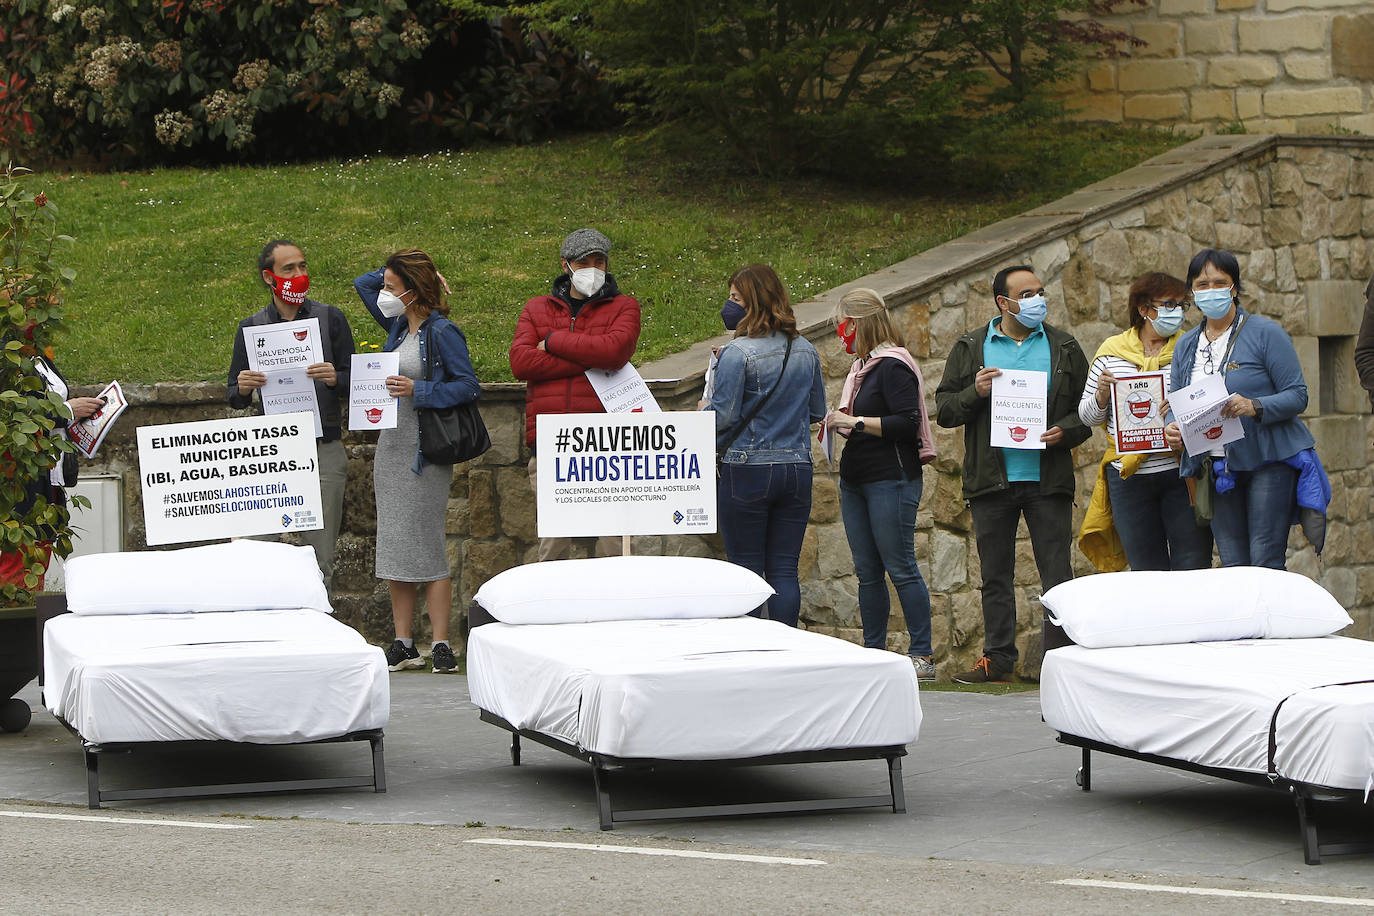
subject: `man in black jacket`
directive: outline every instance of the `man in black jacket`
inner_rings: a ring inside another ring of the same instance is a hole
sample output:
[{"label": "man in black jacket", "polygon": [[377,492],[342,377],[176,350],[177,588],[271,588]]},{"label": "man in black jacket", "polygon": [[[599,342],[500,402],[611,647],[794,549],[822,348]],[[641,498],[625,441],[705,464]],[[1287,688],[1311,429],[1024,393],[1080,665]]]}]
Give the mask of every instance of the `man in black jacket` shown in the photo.
[{"label": "man in black jacket", "polygon": [[254,404],[253,392],[267,383],[266,374],[250,370],[243,328],[311,318],[318,318],[324,360],[307,367],[306,373],[314,382],[323,434],[316,440],[324,528],[300,533],[303,541],[314,549],[327,588],[334,568],[335,546],[340,526],[349,459],[342,444],[342,406],[347,400],[354,341],[348,321],[338,308],[306,298],[309,280],[305,256],[296,244],[279,238],[266,244],[258,260],[260,279],[271,292],[271,301],[265,308],[240,322],[233,341],[233,354],[228,374],[227,398],[230,405],[241,410]]},{"label": "man in black jacket", "polygon": [[[1016,664],[1015,544],[1019,517],[1025,517],[1043,591],[1073,577],[1070,558],[1075,481],[1072,450],[1092,433],[1078,418],[1077,406],[1087,379],[1088,362],[1073,335],[1042,322],[1046,309],[1043,284],[1029,266],[1019,265],[999,270],[992,283],[998,314],[988,324],[963,336],[952,346],[936,396],[937,422],[945,428],[965,426],[963,494],[971,510],[982,572],[982,602],[985,630],[984,653],[972,670],[955,676],[957,683],[978,683],[1004,679]],[[990,395],[993,381],[1004,368],[1047,372],[1047,431],[1040,437],[1044,450],[998,448],[991,445]]]}]

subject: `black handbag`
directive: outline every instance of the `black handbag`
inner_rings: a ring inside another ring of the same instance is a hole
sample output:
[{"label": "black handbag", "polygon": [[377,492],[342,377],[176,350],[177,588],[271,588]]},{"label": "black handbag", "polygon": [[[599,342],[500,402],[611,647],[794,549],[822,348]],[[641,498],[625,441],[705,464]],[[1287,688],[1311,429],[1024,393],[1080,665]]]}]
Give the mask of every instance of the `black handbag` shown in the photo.
[{"label": "black handbag", "polygon": [[[439,408],[418,408],[420,452],[427,461],[436,464],[453,464],[471,460],[488,451],[492,443],[475,401],[454,406]],[[424,364],[424,380],[429,381],[432,362],[427,352]]]}]

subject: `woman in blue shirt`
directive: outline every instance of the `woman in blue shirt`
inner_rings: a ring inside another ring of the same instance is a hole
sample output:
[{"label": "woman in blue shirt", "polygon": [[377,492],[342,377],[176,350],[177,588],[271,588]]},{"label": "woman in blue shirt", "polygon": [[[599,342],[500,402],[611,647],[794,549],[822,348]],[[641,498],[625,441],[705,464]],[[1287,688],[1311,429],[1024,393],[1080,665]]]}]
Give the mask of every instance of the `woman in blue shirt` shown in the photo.
[{"label": "woman in blue shirt", "polygon": [[[1201,454],[1185,453],[1179,470],[1182,477],[1200,477],[1205,462],[1212,462],[1218,483],[1234,481],[1234,486],[1217,487],[1211,527],[1222,565],[1285,568],[1288,531],[1297,516],[1296,491],[1299,471],[1288,462],[1315,444],[1312,436],[1298,416],[1308,406],[1307,388],[1292,340],[1276,321],[1240,308],[1241,283],[1237,258],[1228,252],[1210,249],[1198,253],[1189,265],[1187,280],[1193,300],[1206,319],[1184,334],[1176,346],[1171,371],[1171,391],[1220,373],[1231,396],[1221,410],[1224,417],[1240,417],[1245,437]],[[1176,421],[1166,427],[1166,438],[1175,449],[1183,446]]]},{"label": "woman in blue shirt", "polygon": [[719,353],[709,408],[715,411],[720,473],[718,483],[719,521],[728,559],[761,575],[777,593],[766,603],[768,617],[796,627],[800,609],[798,561],[811,506],[812,474],[809,427],[826,417],[826,401],[819,357],[813,345],[798,334],[789,296],[772,268],[757,263],[737,271],[730,279],[729,298],[745,307],[734,337]]}]

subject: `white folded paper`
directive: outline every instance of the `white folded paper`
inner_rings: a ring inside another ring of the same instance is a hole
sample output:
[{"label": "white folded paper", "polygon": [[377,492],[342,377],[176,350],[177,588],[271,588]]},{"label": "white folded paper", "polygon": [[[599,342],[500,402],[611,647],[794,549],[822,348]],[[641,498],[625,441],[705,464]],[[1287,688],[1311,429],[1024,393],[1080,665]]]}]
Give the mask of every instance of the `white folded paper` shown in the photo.
[{"label": "white folded paper", "polygon": [[1047,429],[1047,373],[1041,371],[1004,369],[999,376],[993,378],[990,396],[991,422],[990,446],[994,447],[1037,450],[1043,450],[1045,445],[1040,438]]},{"label": "white folded paper", "polygon": [[362,354],[353,354],[351,363],[349,405],[349,430],[388,429],[397,427],[397,400],[386,391],[385,381],[388,376],[399,374],[399,351]]}]

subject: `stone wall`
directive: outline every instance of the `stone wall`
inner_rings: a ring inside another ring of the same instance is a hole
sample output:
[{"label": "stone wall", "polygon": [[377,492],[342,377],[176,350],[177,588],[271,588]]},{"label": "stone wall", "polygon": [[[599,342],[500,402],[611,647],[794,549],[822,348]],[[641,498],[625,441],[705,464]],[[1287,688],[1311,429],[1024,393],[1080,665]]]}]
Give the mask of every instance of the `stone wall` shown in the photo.
[{"label": "stone wall", "polygon": [[1374,5],[1366,0],[1151,0],[1145,8],[1123,5],[1124,14],[1097,18],[1146,42],[1123,59],[1090,62],[1071,88],[1070,97],[1080,119],[1209,129],[1240,123],[1250,132],[1325,132],[1334,127],[1374,135]]},{"label": "stone wall", "polygon": [[[1199,140],[1035,210],[973,233],[797,305],[798,324],[820,350],[831,402],[836,401],[850,363],[828,321],[835,299],[854,286],[873,286],[894,305],[932,393],[942,375],[944,358],[957,336],[995,315],[989,278],[1006,263],[1030,263],[1048,286],[1051,323],[1073,330],[1090,357],[1102,340],[1126,325],[1125,294],[1133,277],[1155,269],[1182,275],[1191,256],[1202,247],[1227,247],[1241,259],[1245,306],[1280,320],[1296,342],[1311,394],[1307,417],[1335,489],[1326,550],[1319,559],[1294,528],[1288,566],[1321,582],[1353,613],[1355,635],[1374,639],[1374,519],[1371,514],[1369,402],[1355,377],[1351,355],[1361,316],[1363,284],[1374,270],[1374,138],[1214,136]],[[491,452],[455,473],[449,504],[449,544],[456,581],[454,621],[482,582],[497,572],[534,558],[535,508],[526,473],[521,385],[487,386],[482,408],[494,441]],[[969,666],[981,652],[980,574],[969,514],[961,495],[962,430],[937,430],[938,460],[927,467],[916,535],[916,555],[931,587],[936,658],[943,674]],[[813,508],[800,562],[805,626],[858,641],[857,585],[839,511],[836,479],[817,454]],[[372,434],[349,434],[350,479],[333,596],[340,616],[379,643],[390,638],[386,590],[372,576]],[[138,425],[230,415],[220,384],[129,387],[132,407],[88,472],[118,472],[125,479],[130,550],[143,546],[134,431]],[[691,409],[699,395],[709,347],[724,336],[640,368],[647,378],[679,380],[653,386],[665,409]],[[1039,665],[1039,584],[1023,524],[1017,546],[1020,673],[1034,677]],[[719,537],[635,537],[634,552],[723,556]],[[1106,440],[1100,432],[1077,450],[1080,517]],[[906,638],[895,601],[889,646],[904,651]],[[1093,572],[1075,551],[1076,574]],[[619,552],[618,539],[608,539],[601,552]]]}]

